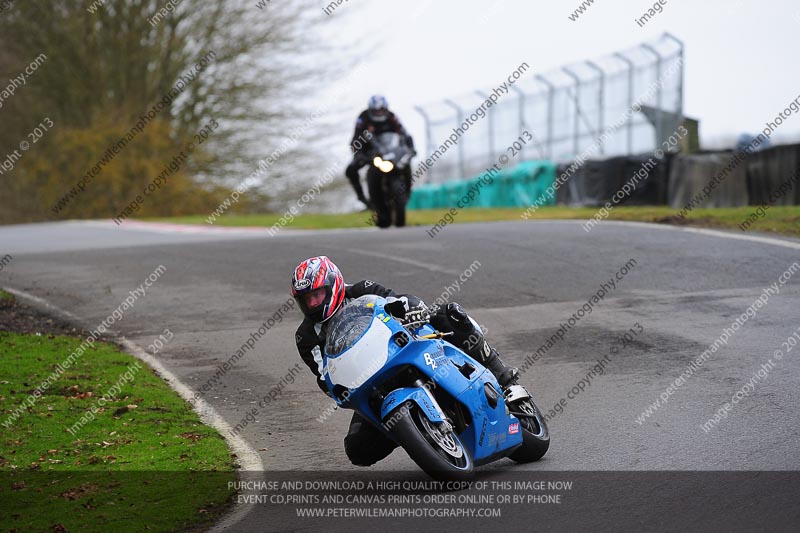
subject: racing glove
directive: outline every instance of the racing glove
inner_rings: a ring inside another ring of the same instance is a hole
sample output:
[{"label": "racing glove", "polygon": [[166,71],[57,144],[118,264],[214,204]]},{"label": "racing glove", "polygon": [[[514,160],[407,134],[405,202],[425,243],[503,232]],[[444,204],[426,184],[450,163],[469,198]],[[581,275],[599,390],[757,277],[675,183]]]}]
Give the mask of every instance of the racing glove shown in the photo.
[{"label": "racing glove", "polygon": [[410,328],[418,327],[429,322],[431,315],[430,310],[421,299],[411,296],[402,296],[398,297],[388,297],[384,309],[388,311],[391,315],[400,320],[403,325]]}]

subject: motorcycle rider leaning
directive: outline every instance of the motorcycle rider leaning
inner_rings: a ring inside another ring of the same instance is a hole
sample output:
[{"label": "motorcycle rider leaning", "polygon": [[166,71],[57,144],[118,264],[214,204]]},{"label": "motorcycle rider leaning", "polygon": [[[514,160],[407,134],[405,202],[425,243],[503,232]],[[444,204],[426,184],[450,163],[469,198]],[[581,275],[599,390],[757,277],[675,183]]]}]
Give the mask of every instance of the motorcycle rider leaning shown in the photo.
[{"label": "motorcycle rider leaning", "polygon": [[[298,265],[293,272],[291,291],[305,317],[297,330],[295,338],[300,356],[316,377],[317,385],[328,395],[327,386],[321,376],[322,368],[322,353],[326,338],[326,323],[346,301],[368,294],[378,295],[390,301],[400,301],[404,303],[406,320],[413,316],[413,321],[425,321],[441,332],[454,333],[446,339],[478,361],[493,373],[503,388],[515,383],[519,376],[518,370],[503,363],[496,350],[489,345],[477,323],[471,319],[458,303],[449,303],[445,306],[436,305],[429,309],[419,298],[409,295],[398,295],[392,290],[370,280],[364,280],[347,286],[341,272],[327,256],[320,256],[307,259]],[[354,412],[344,443],[345,452],[352,463],[358,466],[370,466],[388,456],[397,445],[358,414]]]},{"label": "motorcycle rider leaning", "polygon": [[[345,170],[345,174],[352,186],[358,199],[368,207],[372,207],[365,195],[359,177],[359,170],[371,162],[371,143],[358,142],[366,131],[374,136],[389,132],[397,133],[403,136],[410,149],[414,150],[413,139],[406,131],[395,114],[389,111],[386,98],[380,95],[373,95],[368,102],[368,108],[358,115],[353,136],[350,145],[354,157]],[[406,167],[405,171],[407,188],[410,188],[410,167]]]}]

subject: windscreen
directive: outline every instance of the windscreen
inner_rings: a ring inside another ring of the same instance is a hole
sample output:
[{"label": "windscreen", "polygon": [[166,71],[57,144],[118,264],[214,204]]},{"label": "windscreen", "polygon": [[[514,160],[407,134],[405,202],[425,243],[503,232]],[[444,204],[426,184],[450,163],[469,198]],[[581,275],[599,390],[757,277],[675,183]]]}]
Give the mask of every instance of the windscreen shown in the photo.
[{"label": "windscreen", "polygon": [[371,325],[375,308],[365,306],[377,298],[364,296],[350,302],[337,312],[330,320],[327,330],[327,339],[325,347],[325,353],[330,356],[335,356],[352,347],[355,343]]},{"label": "windscreen", "polygon": [[401,139],[399,133],[387,132],[377,136],[372,142],[379,152],[385,153],[389,151],[397,149],[401,146]]}]

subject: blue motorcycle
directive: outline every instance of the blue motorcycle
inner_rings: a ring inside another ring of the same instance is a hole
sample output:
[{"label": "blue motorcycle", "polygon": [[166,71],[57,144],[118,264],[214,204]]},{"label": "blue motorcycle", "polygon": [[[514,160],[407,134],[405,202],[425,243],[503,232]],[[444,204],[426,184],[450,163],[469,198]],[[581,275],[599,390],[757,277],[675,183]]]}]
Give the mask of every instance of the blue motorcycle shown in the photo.
[{"label": "blue motorcycle", "polygon": [[368,294],[346,304],[329,321],[323,359],[323,375],[332,396],[341,407],[354,410],[403,448],[417,465],[433,478],[442,481],[467,481],[474,477],[474,467],[508,457],[519,463],[537,461],[548,451],[550,439],[546,422],[527,390],[517,383],[502,390],[492,373],[475,360],[445,340],[446,334],[436,331],[428,324],[405,324],[391,313],[397,310],[383,298]]}]

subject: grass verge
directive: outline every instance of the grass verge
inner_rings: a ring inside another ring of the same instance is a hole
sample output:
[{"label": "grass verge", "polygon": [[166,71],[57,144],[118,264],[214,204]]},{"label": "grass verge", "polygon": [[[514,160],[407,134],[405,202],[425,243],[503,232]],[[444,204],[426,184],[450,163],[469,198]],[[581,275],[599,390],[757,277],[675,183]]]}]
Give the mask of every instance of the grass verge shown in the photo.
[{"label": "grass verge", "polygon": [[[24,334],[0,331],[0,496],[4,509],[2,521],[3,530],[34,531],[159,531],[192,530],[210,524],[225,510],[233,494],[227,483],[236,479],[233,460],[222,437],[203,423],[185,402],[145,365],[108,342],[96,342],[68,365],[64,363],[82,342],[82,338],[46,333]],[[60,373],[38,398],[30,399],[35,389],[53,373]],[[0,294],[3,306],[15,305]]]},{"label": "grass verge", "polygon": [[[638,206],[634,207],[616,207],[609,214],[608,220],[637,221],[735,230],[743,233],[739,227],[758,209],[754,206],[731,208],[697,209],[690,212],[683,221],[675,216],[679,211],[665,206]],[[296,229],[324,229],[370,227],[368,212],[341,214],[307,214],[297,216],[284,227]],[[770,207],[764,217],[756,220],[746,231],[777,233],[800,238],[800,206]],[[515,220],[520,222],[524,208],[495,209],[470,208],[459,210],[453,218],[455,223]],[[575,208],[555,206],[539,208],[528,220],[567,219],[589,220],[598,212],[597,208]],[[254,214],[250,215],[226,215],[217,219],[215,225],[234,227],[271,227],[281,219],[281,214]],[[432,226],[438,223],[446,213],[446,209],[408,211],[408,225]],[[205,215],[150,219],[164,222],[187,224],[207,224]]]}]

